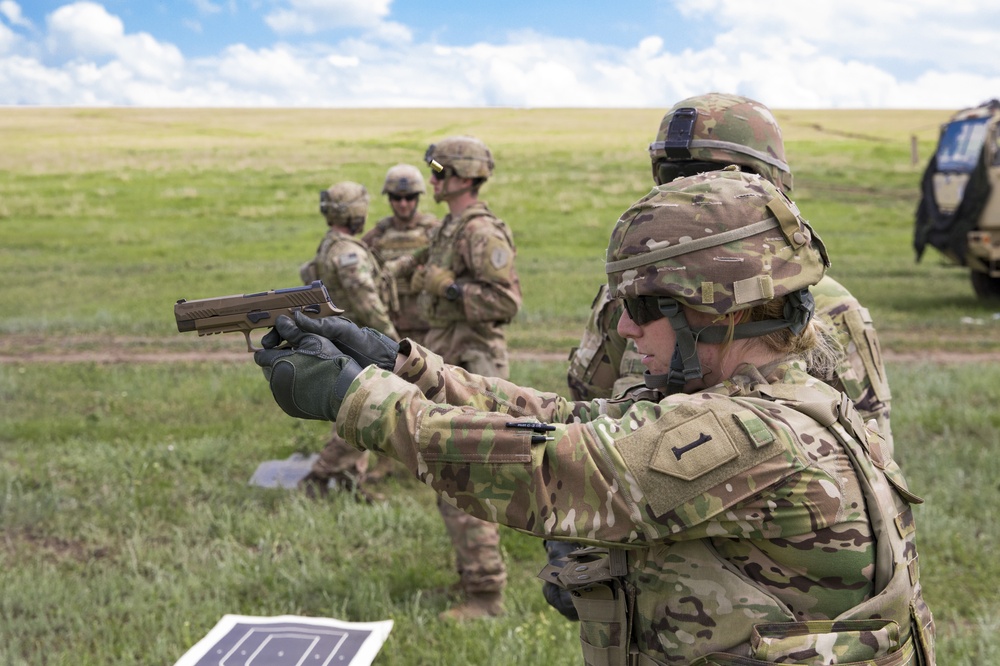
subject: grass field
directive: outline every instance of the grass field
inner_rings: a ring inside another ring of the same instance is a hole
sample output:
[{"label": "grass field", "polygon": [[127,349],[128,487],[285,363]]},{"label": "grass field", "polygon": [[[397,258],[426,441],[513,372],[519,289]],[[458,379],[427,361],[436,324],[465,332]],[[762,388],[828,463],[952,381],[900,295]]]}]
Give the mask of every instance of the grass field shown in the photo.
[{"label": "grass field", "polygon": [[[265,491],[245,484],[259,462],[321,447],[330,426],[288,419],[274,404],[239,335],[200,338],[175,332],[173,301],[296,285],[298,264],[311,256],[325,228],[317,208],[318,191],[341,179],[358,180],[377,194],[387,168],[400,161],[418,164],[428,143],[447,134],[475,133],[493,148],[498,170],[482,195],[514,231],[525,304],[510,330],[513,380],[548,390],[564,391],[564,353],[576,343],[602,272],[607,235],[619,214],[652,186],[645,149],[659,124],[660,110],[162,110],[0,108],[0,259],[5,279],[0,306],[0,664],[170,665],[224,614],[329,616],[358,621],[392,618],[396,625],[376,664],[579,664],[575,628],[546,606],[534,576],[543,563],[540,542],[505,529],[502,543],[511,576],[507,617],[468,630],[436,620],[449,601],[434,590],[452,583],[451,549],[429,490],[409,478],[387,482],[385,506],[361,506],[339,497],[315,504],[295,492]],[[997,519],[1000,512],[1000,305],[976,302],[965,270],[945,264],[931,251],[917,264],[910,242],[919,178],[947,111],[784,111],[778,113],[795,175],[795,200],[826,241],[833,259],[831,273],[870,307],[890,362],[896,447],[911,487],[928,501],[917,509],[922,579],[938,624],[940,665],[1000,664]],[[375,196],[369,222],[389,213],[386,200]],[[911,136],[916,136],[919,161],[911,162]],[[429,199],[421,207],[444,215]]]}]

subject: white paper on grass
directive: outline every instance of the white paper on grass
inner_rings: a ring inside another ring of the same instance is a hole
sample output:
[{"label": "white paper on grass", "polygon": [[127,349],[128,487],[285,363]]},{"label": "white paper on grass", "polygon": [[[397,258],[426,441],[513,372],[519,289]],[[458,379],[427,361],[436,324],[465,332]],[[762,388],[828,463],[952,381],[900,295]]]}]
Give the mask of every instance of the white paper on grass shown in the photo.
[{"label": "white paper on grass", "polygon": [[226,614],[205,636],[176,662],[176,666],[369,666],[389,635],[393,625],[391,620],[371,622],[347,622],[334,619],[286,615],[269,617],[234,615]]}]

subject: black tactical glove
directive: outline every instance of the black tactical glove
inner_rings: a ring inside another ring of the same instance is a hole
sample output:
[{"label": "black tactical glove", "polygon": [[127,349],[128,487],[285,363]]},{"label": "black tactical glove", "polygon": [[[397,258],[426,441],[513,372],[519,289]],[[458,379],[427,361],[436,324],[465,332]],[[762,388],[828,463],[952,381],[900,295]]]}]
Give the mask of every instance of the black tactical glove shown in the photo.
[{"label": "black tactical glove", "polygon": [[[391,372],[395,366],[399,345],[389,337],[371,328],[360,328],[348,319],[336,316],[314,319],[296,310],[293,316],[296,325],[302,331],[321,336],[332,342],[341,350],[356,361],[362,368],[372,365]],[[262,346],[266,349],[276,347],[281,343],[275,329],[262,337]]]},{"label": "black tactical glove", "polygon": [[[289,415],[297,418],[334,421],[349,386],[362,369],[351,357],[343,353],[328,339],[302,330],[288,317],[282,316],[277,319],[275,327],[268,335],[273,347],[255,352],[254,360],[262,368],[276,403]],[[290,347],[274,348],[282,341],[287,341]]]}]

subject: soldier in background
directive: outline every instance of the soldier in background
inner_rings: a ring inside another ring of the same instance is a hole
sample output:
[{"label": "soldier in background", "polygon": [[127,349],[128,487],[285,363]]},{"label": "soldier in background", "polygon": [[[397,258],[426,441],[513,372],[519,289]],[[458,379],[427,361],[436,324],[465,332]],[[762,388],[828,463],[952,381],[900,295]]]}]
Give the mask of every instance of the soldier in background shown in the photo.
[{"label": "soldier in background", "polygon": [[[791,201],[768,180],[733,166],[667,182],[637,201],[619,218],[609,240],[606,267],[609,291],[626,304],[617,332],[636,343],[653,385],[666,387],[615,400],[575,402],[493,377],[474,376],[408,339],[397,345],[342,318],[280,317],[255,355],[277,404],[292,417],[333,420],[347,442],[395,457],[452,504],[472,514],[549,539],[584,540],[592,547],[541,574],[570,590],[579,617],[583,662],[589,666],[679,664],[710,666],[775,663],[934,664],[934,621],[922,596],[912,505],[922,501],[911,493],[872,421],[865,425],[851,401],[806,370],[831,366],[840,352],[814,316],[810,289],[830,266],[825,246]],[[686,382],[672,382],[678,364]]]},{"label": "soldier in background", "polygon": [[[359,325],[378,330],[394,340],[399,340],[399,335],[390,317],[389,304],[394,300],[392,279],[383,271],[377,258],[357,236],[363,228],[368,215],[369,195],[365,187],[359,183],[344,181],[320,192],[320,210],[329,228],[317,249],[315,257],[300,267],[300,276],[306,285],[319,278],[325,285],[334,303],[344,310],[344,315]],[[344,442],[334,428],[328,441],[322,449],[309,474],[299,483],[310,494],[326,495],[331,485],[351,492],[364,501],[371,502],[374,498],[363,486],[369,465],[370,452],[360,451]]]},{"label": "soldier in background", "polygon": [[[434,230],[441,224],[433,214],[418,211],[420,196],[426,192],[425,182],[419,168],[408,164],[398,164],[387,170],[381,194],[386,195],[393,214],[382,218],[361,239],[382,260],[386,271],[392,275],[396,299],[389,313],[400,338],[409,338],[422,344],[430,325],[420,310],[416,293],[410,287],[411,274],[406,268],[412,265],[409,256],[427,248]],[[365,479],[369,483],[376,483],[400,469],[391,459],[378,455],[367,471]]]},{"label": "soldier in background", "polygon": [[[441,223],[433,214],[418,211],[420,196],[426,192],[425,183],[419,168],[408,164],[398,164],[388,169],[382,191],[387,197],[393,214],[380,220],[362,237],[362,241],[375,251],[384,262],[386,269],[392,271],[395,266],[405,267],[407,256],[427,248],[434,231]],[[395,275],[398,306],[390,314],[400,338],[409,338],[423,345],[426,333],[430,326],[420,310],[416,293],[410,287],[411,275],[405,271]]]},{"label": "soldier in background", "polygon": [[[508,378],[509,368],[505,328],[521,308],[521,290],[514,264],[515,248],[511,231],[478,197],[480,188],[493,173],[494,163],[490,150],[482,141],[470,136],[452,136],[429,146],[424,159],[432,168],[431,178],[435,202],[446,202],[449,212],[433,235],[426,251],[414,254],[411,287],[430,326],[425,339],[426,347],[442,355],[447,362],[479,375]],[[481,520],[439,499],[438,506],[454,548],[464,601],[442,614],[442,618],[464,620],[497,616],[503,613],[502,595],[507,575],[499,545],[498,524]]]},{"label": "soldier in background", "polygon": [[[786,162],[781,130],[767,106],[743,96],[712,93],[684,99],[673,106],[663,117],[655,140],[649,146],[654,183],[660,185],[682,176],[720,169],[731,164],[767,179],[787,193],[792,190],[792,173]],[[850,397],[865,420],[876,419],[891,456],[894,450],[890,426],[890,391],[878,339],[869,311],[842,285],[827,274],[810,289],[815,300],[816,316],[827,321],[845,353],[835,367],[821,371],[812,367],[810,371]],[[608,399],[644,382],[645,369],[633,342],[622,338],[616,330],[623,309],[620,301],[611,297],[606,284],[601,286],[592,304],[592,310],[579,346],[571,351],[567,381],[574,400]],[[567,592],[547,583],[542,591],[550,604],[570,619],[577,619]],[[576,545],[567,542],[545,542],[550,561],[568,554]]]}]

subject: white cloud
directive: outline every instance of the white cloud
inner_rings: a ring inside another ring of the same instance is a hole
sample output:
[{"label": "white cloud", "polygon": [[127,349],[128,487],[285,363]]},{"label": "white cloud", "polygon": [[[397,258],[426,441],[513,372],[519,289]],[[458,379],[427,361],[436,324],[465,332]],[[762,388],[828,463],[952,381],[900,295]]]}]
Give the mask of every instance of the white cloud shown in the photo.
[{"label": "white cloud", "polygon": [[76,2],[59,8],[47,17],[48,31],[47,43],[51,52],[58,55],[71,55],[84,57],[106,55],[114,52],[114,45],[124,37],[124,26],[121,19],[108,13],[103,6],[92,2]]},{"label": "white cloud", "polygon": [[328,29],[351,27],[376,28],[389,13],[389,6],[393,0],[288,0],[288,6],[269,13],[265,18],[266,23],[279,34],[315,34]]},{"label": "white cloud", "polygon": [[23,16],[20,5],[12,0],[0,0],[0,14],[13,26],[17,26],[27,28],[33,28],[32,22]]},{"label": "white cloud", "polygon": [[13,51],[14,48],[19,39],[17,35],[12,30],[2,23],[0,23],[0,56]]},{"label": "white cloud", "polygon": [[[391,0],[290,0],[265,18],[298,38],[256,49],[234,42],[213,56],[186,59],[177,47],[143,32],[127,33],[122,21],[95,2],[81,1],[61,7],[47,17],[47,34],[31,42],[0,24],[0,104],[196,106],[320,106],[365,107],[516,106],[665,107],[682,98],[711,90],[730,91],[752,96],[775,108],[878,107],[954,108],[972,105],[1000,92],[1000,64],[978,62],[976,45],[998,43],[997,21],[974,21],[977,12],[998,16],[983,0],[956,0],[951,20],[930,20],[933,0],[889,1],[812,0],[818,19],[792,0],[776,0],[765,5],[737,0],[677,0],[691,23],[716,35],[706,48],[678,50],[660,35],[636,35],[634,46],[624,48],[549,36],[530,30],[515,32],[496,40],[461,46],[433,41],[417,41],[408,26],[386,20]],[[926,63],[902,74],[887,64],[908,50],[918,50]],[[335,42],[309,41],[300,36],[334,27],[351,27],[350,37]],[[12,0],[0,0],[0,13],[17,15]],[[192,0],[205,13],[221,6],[208,0]],[[919,40],[934,31],[929,47]],[[906,28],[915,19],[923,27]],[[40,57],[44,44],[51,57]]]}]

